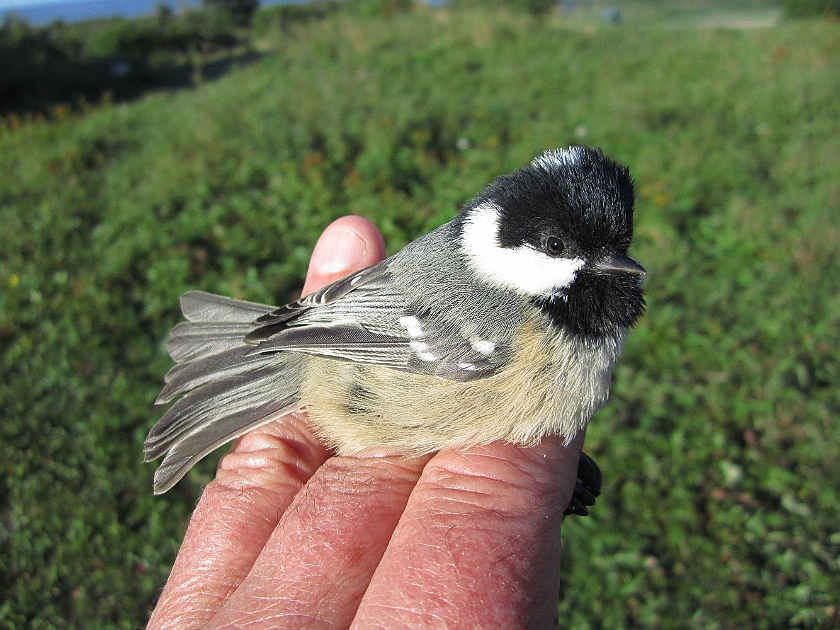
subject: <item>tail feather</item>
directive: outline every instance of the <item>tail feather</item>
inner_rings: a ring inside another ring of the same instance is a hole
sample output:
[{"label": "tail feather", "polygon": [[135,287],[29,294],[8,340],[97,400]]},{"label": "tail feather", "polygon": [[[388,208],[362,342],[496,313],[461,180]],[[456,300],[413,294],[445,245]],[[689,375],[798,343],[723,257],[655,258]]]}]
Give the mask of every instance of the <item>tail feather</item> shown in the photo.
[{"label": "tail feather", "polygon": [[191,322],[239,323],[244,324],[249,324],[259,317],[273,311],[276,307],[234,299],[205,292],[193,290],[182,294],[180,301],[182,312],[186,319]]},{"label": "tail feather", "polygon": [[303,376],[303,357],[296,353],[275,353],[249,356],[252,346],[244,344],[243,338],[254,326],[253,322],[259,317],[273,311],[274,307],[236,300],[198,291],[190,291],[181,297],[182,311],[187,321],[174,326],[167,347],[176,364],[166,376],[166,384],[158,398],[158,404],[167,403],[182,395],[157,422],[147,436],[144,449],[146,462],[166,454],[155,475],[154,493],[165,492],[184,476],[194,463],[222,444],[299,407],[299,393]]},{"label": "tail feather", "polygon": [[198,461],[221,445],[279,417],[295,409],[293,408],[277,408],[273,405],[269,404],[220,419],[218,426],[212,427],[218,430],[218,434],[207,427],[187,436],[170,450],[155,472],[153,486],[154,494],[161,494],[172,488],[189,470]]},{"label": "tail feather", "polygon": [[208,356],[179,363],[170,370],[164,378],[166,384],[160,393],[155,403],[157,405],[166,404],[180,394],[196,388],[206,383],[256,371],[277,361],[276,355],[248,355],[253,347],[240,345],[238,347]]},{"label": "tail feather", "polygon": [[[153,459],[168,451],[154,476],[154,493],[159,494],[165,492],[177,483],[196,462],[223,444],[300,407],[297,396],[282,398],[273,394],[271,385],[283,378],[276,375],[274,379],[268,378],[257,384],[263,391],[263,395],[255,395],[253,382],[229,392],[230,396],[222,396],[214,400],[196,413],[194,418],[177,433],[177,437],[155,446],[147,455],[147,460]],[[219,404],[228,406],[219,416]]]},{"label": "tail feather", "polygon": [[[238,375],[220,380],[214,380],[186,394],[174,403],[151,429],[145,441],[144,449],[147,459],[155,459],[177,443],[183,436],[190,433],[200,426],[214,422],[216,418],[238,412],[243,409],[261,404],[263,395],[259,388],[265,381],[277,375],[269,369],[265,368],[255,373]],[[271,396],[269,391],[264,395]]]},{"label": "tail feather", "polygon": [[244,337],[255,328],[252,324],[230,323],[200,322],[181,322],[172,329],[167,345],[167,349],[171,357],[177,362],[193,361],[241,346]]}]

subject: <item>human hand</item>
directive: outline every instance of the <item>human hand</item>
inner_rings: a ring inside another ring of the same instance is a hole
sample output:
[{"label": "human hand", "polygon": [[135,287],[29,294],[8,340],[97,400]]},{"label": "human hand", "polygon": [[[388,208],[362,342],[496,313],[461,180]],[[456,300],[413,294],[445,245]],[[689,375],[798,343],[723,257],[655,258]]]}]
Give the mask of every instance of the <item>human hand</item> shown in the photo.
[{"label": "human hand", "polygon": [[[304,415],[292,414],[241,436],[219,463],[216,478],[205,489],[189,525],[181,550],[148,626],[153,629],[237,627],[260,628],[541,628],[555,623],[560,563],[560,525],[574,487],[583,435],[564,448],[562,438],[551,437],[530,448],[498,443],[411,459],[396,457],[332,457],[312,433]],[[304,294],[385,257],[383,237],[368,220],[351,216],[336,220],[321,236],[311,259]]]}]

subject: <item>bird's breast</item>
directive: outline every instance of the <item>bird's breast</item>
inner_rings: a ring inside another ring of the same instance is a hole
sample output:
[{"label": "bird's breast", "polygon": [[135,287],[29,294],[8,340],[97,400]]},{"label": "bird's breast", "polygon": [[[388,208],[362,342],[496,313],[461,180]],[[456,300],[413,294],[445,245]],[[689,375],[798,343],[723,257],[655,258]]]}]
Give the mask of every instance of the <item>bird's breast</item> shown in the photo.
[{"label": "bird's breast", "polygon": [[613,367],[625,338],[607,340],[603,343],[583,342],[556,332],[548,332],[536,318],[521,327],[516,336],[511,360],[494,375],[473,381],[461,382],[373,365],[312,357],[308,363],[302,397],[318,435],[340,454],[351,454],[370,449],[401,455],[417,455],[442,449],[472,446],[502,440],[518,444],[532,444],[547,434],[562,434],[570,441],[606,401]]}]

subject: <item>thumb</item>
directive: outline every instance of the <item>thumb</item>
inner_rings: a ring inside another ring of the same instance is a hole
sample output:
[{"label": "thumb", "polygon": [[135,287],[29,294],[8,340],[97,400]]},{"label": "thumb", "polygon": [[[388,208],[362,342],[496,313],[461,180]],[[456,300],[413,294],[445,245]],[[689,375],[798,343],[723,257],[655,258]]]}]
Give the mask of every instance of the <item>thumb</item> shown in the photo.
[{"label": "thumb", "polygon": [[373,223],[363,217],[351,215],[340,218],[328,226],[317,242],[310,261],[307,277],[302,294],[306,295],[321,287],[362,268],[383,260],[386,254],[383,238]]}]

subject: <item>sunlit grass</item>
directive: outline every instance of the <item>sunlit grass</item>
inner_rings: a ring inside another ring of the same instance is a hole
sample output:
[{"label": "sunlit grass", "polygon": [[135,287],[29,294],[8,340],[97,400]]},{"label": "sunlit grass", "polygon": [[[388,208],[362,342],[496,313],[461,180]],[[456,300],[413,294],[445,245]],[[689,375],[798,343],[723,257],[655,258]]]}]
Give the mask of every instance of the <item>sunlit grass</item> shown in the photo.
[{"label": "sunlit grass", "polygon": [[84,112],[55,112],[51,122],[20,119],[0,127],[0,401],[0,457],[4,463],[0,622],[9,627],[141,626],[166,577],[190,510],[213,467],[206,461],[169,495],[151,498],[151,466],[141,464],[142,439],[156,417],[151,406],[169,363],[161,344],[178,317],[177,295],[192,287],[265,302],[283,302],[296,294],[319,231],[340,214],[361,213],[381,226],[391,251],[446,219],[495,176],[523,165],[542,149],[579,143],[597,145],[629,166],[638,184],[637,234],[633,252],[647,267],[648,311],[617,370],[613,400],[591,425],[587,447],[604,469],[607,487],[591,518],[566,523],[562,623],[571,627],[829,627],[837,622],[840,491],[838,456],[840,285],[840,104],[840,25],[829,22],[783,23],[768,29],[722,30],[599,25],[593,29],[568,28],[562,15],[539,19],[519,14],[423,10],[377,22],[340,14],[264,39],[265,59],[193,90],[153,94],[133,104],[102,103]]}]

